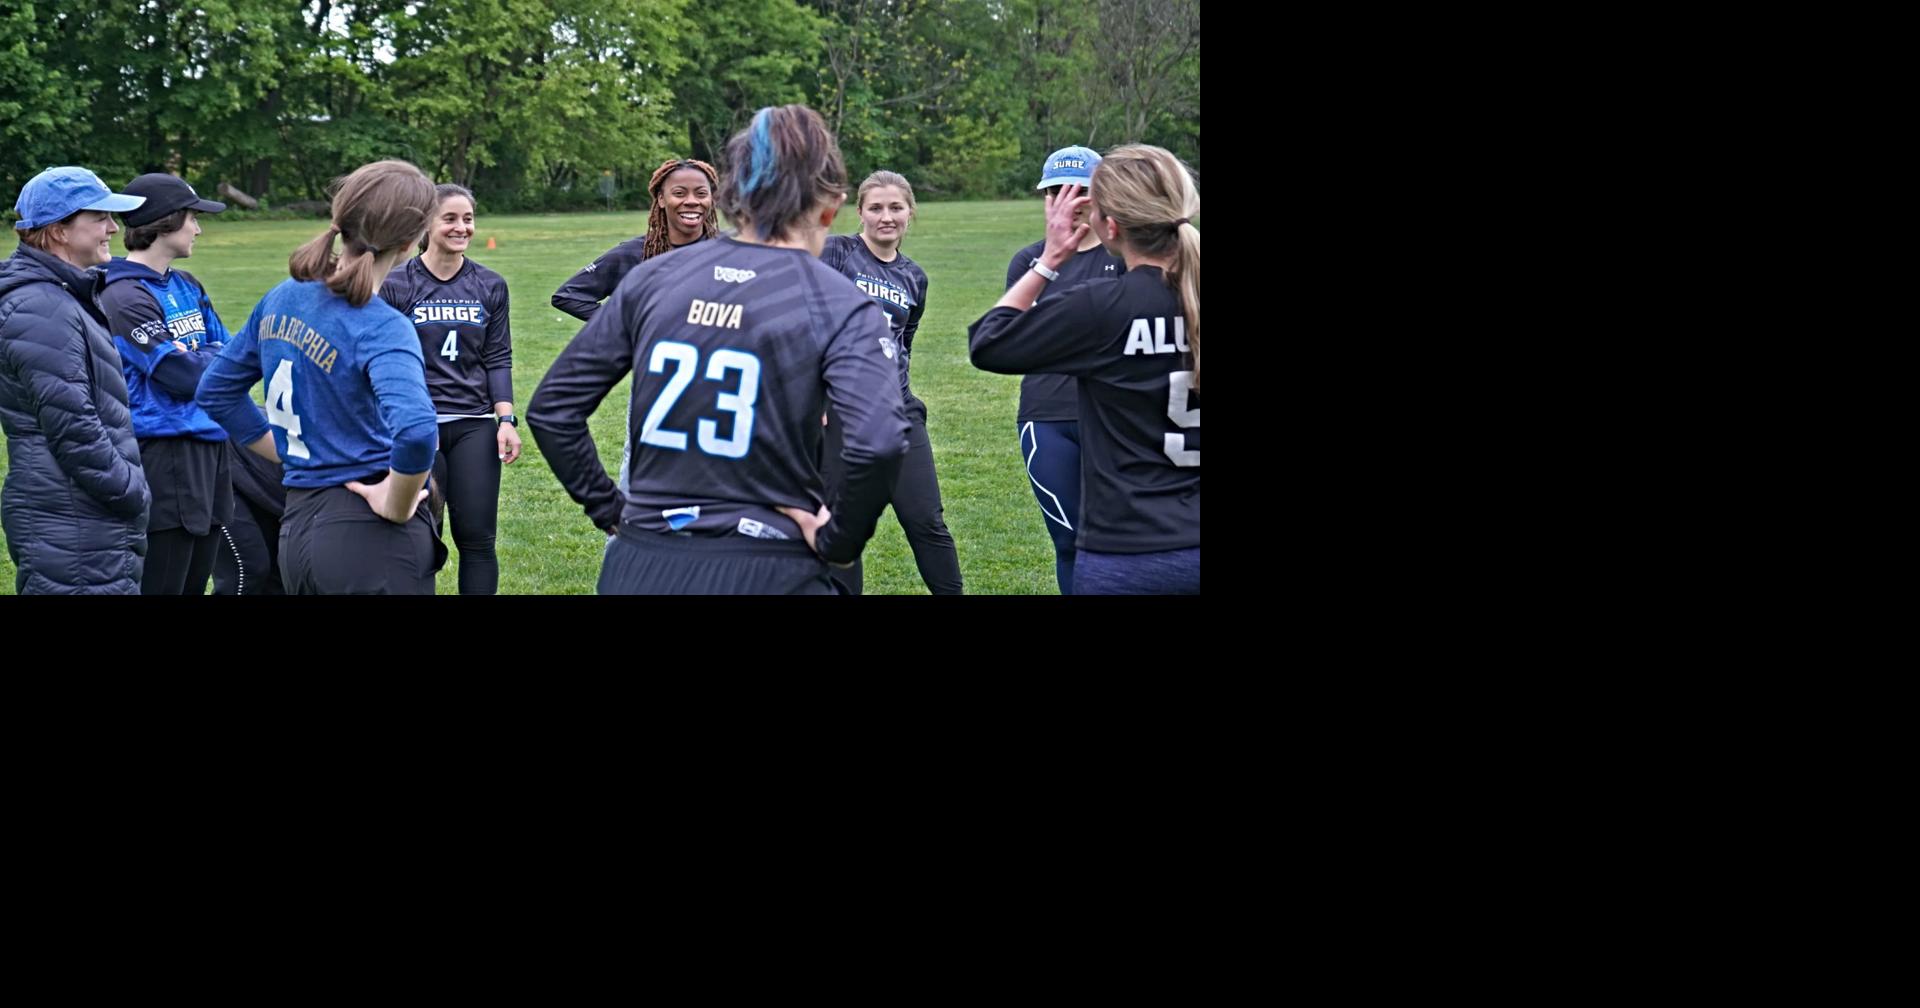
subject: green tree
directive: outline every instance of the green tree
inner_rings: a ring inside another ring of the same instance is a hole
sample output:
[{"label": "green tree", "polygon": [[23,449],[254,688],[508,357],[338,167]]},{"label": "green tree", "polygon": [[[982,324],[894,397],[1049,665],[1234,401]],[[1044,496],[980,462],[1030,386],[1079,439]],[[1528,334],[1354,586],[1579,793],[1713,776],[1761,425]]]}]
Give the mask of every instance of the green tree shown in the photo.
[{"label": "green tree", "polygon": [[86,92],[67,67],[54,58],[59,48],[48,40],[57,39],[61,21],[70,17],[59,3],[0,0],[0,183],[10,198],[0,202],[0,209],[11,209],[11,198],[34,175],[48,167],[69,162],[77,148],[73,141],[84,137],[88,129]]},{"label": "green tree", "polygon": [[670,119],[669,80],[682,59],[671,44],[683,0],[635,0],[610,6],[578,0],[454,0],[392,16],[394,60],[384,73],[394,113],[412,130],[422,167],[436,175],[525,205],[592,201],[590,189],[573,192],[573,179],[610,167],[629,174],[682,141]]},{"label": "green tree", "polygon": [[740,0],[736,2],[692,4],[685,10],[679,42],[688,59],[672,83],[675,114],[686,126],[691,156],[712,163],[718,162],[727,140],[746,125],[751,115],[760,107],[807,101],[828,22],[790,0]]}]

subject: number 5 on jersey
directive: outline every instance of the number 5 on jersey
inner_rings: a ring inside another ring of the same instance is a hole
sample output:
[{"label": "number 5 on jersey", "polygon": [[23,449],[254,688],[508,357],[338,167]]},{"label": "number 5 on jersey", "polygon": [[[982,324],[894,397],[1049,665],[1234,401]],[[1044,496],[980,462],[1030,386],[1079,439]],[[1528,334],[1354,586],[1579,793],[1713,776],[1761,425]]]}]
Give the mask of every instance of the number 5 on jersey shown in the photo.
[{"label": "number 5 on jersey", "polygon": [[[1190,406],[1193,372],[1184,370],[1169,373],[1168,418],[1178,427],[1184,429],[1197,429],[1200,425],[1200,409]],[[1187,435],[1169,432],[1164,435],[1162,451],[1179,467],[1196,467],[1200,465],[1200,449],[1187,449]]]},{"label": "number 5 on jersey", "polygon": [[266,405],[267,416],[270,423],[286,431],[287,456],[306,459],[312,456],[300,438],[302,423],[295,410],[293,383],[293,361],[284,360],[279,363],[268,385]]}]

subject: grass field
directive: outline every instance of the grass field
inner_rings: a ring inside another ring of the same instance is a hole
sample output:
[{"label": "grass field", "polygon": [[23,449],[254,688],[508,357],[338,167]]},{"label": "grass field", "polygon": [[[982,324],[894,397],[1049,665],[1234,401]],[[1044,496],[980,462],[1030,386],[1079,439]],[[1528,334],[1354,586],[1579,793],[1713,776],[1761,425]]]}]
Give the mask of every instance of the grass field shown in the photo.
[{"label": "grass field", "polygon": [[[969,594],[1054,594],[1056,590],[1050,545],[1019,459],[1015,425],[1019,378],[979,372],[966,359],[966,327],[1000,297],[1009,256],[1041,235],[1041,205],[1035,201],[924,204],[903,248],[929,274],[928,306],[915,341],[913,388],[929,407],[929,426],[945,507]],[[607,248],[645,230],[644,213],[479,217],[473,257],[506,277],[512,297],[516,406],[521,413],[542,375],[581,324],[550,306],[547,299],[560,283]],[[605,539],[561,489],[529,434],[523,457],[503,472],[498,543],[502,594],[583,594],[592,592]],[[260,296],[285,277],[288,253],[325,226],[317,221],[236,222],[211,217],[184,267],[202,281],[228,327],[238,328]],[[865,553],[865,591],[870,594],[926,594],[903,535],[889,510]],[[591,423],[606,466],[617,473],[629,387],[624,381],[605,401]],[[439,594],[457,594],[457,551],[438,578]],[[0,555],[0,594],[13,594],[14,567]],[[849,209],[838,215],[835,234],[857,231],[858,216]],[[0,475],[6,468],[5,449],[0,447]]]}]

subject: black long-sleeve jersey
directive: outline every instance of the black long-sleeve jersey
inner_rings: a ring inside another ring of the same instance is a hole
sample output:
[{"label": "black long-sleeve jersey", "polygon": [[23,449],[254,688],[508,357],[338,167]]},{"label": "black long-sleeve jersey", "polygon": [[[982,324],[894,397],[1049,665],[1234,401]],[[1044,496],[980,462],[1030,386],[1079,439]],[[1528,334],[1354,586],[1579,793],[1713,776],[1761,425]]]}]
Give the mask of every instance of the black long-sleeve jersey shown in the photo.
[{"label": "black long-sleeve jersey", "polygon": [[514,401],[508,285],[500,275],[467,257],[451,279],[443,281],[429,271],[420,257],[414,257],[395,269],[381,286],[379,297],[409,319],[420,339],[428,390],[439,420],[494,416],[494,403]]},{"label": "black long-sleeve jersey", "polygon": [[1076,544],[1086,550],[1115,553],[1160,552],[1200,545],[1200,394],[1191,387],[1193,372],[1180,303],[1158,267],[1142,266],[1115,280],[1094,280],[1049,298],[1025,312],[996,306],[970,327],[970,356],[976,366],[999,374],[1048,373],[1078,376],[1078,415],[1082,453],[1082,516]]},{"label": "black long-sleeve jersey", "polygon": [[[1076,420],[1079,415],[1074,380],[1069,375],[1029,374],[1022,380],[1017,418],[1018,423]],[[1098,246],[1092,249],[1076,253],[1059,267],[1059,278],[1048,282],[1036,300],[1035,306],[1080,284],[1092,280],[1114,278],[1126,272],[1124,261]],[[1031,267],[1031,263],[1041,255],[1046,243],[1042,240],[1025,247],[1013,256],[1007,269],[1006,288],[1010,289]]]},{"label": "black long-sleeve jersey", "polygon": [[861,291],[875,300],[886,314],[898,349],[899,375],[903,400],[910,413],[917,413],[924,422],[926,407],[912,394],[910,386],[910,358],[913,342],[924,311],[929,282],[925,271],[903,253],[898,253],[892,262],[884,262],[875,257],[862,238],[856,234],[831,236],[826,239],[820,259],[823,263],[852,280]]},{"label": "black long-sleeve jersey", "polygon": [[[599,528],[621,523],[640,531],[798,539],[802,533],[775,505],[815,511],[825,502],[834,514],[815,539],[819,554],[835,563],[853,560],[871,536],[907,438],[892,337],[883,314],[870,298],[804,250],[754,245],[723,236],[641,263],[557,358],[529,402],[527,422],[556,476]],[[586,421],[610,389],[632,371],[627,439],[618,485],[604,472]],[[822,412],[829,402],[843,428],[847,478],[835,501],[826,500],[819,467]]]},{"label": "black long-sleeve jersey", "polygon": [[[645,235],[622,242],[610,249],[570,278],[552,295],[551,304],[556,308],[583,321],[589,321],[599,311],[602,301],[615,291],[626,274],[647,258],[644,254]],[[671,247],[668,252],[691,246],[697,242]]]}]

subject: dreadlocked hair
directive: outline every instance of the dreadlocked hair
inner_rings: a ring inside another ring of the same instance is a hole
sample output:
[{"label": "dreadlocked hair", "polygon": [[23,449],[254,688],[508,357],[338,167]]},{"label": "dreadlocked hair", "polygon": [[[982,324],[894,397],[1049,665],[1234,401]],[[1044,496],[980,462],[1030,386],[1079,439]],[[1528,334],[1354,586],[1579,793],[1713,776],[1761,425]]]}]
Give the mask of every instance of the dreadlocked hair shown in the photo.
[{"label": "dreadlocked hair", "polygon": [[[643,260],[668,251],[672,246],[669,240],[665,208],[659,194],[668,176],[682,168],[696,168],[706,176],[711,190],[717,192],[719,183],[717,171],[711,164],[695,159],[667,159],[651,176],[648,187],[651,201],[651,206],[642,254]],[[717,215],[711,200],[702,230],[701,241],[718,234]]]}]

